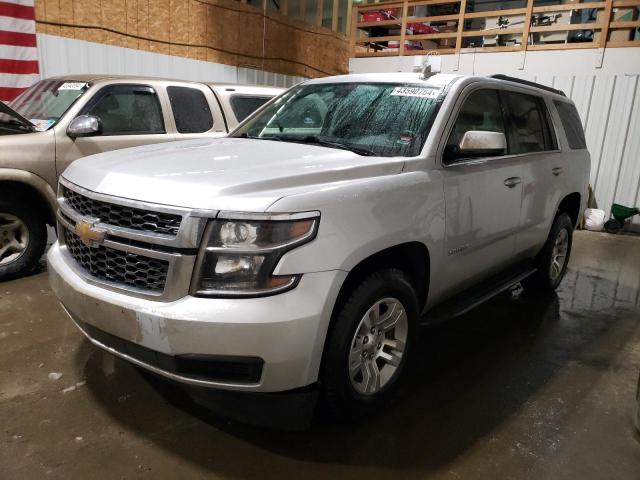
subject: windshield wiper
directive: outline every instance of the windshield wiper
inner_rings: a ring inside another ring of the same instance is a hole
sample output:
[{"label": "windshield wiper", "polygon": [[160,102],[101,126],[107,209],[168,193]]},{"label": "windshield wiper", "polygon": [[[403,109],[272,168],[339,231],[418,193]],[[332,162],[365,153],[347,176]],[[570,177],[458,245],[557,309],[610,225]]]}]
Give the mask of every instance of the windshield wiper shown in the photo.
[{"label": "windshield wiper", "polygon": [[375,152],[365,147],[357,146],[352,144],[348,144],[322,139],[316,136],[310,135],[302,138],[285,136],[284,137],[276,136],[251,136],[246,133],[243,133],[236,138],[245,138],[261,140],[267,140],[289,142],[307,144],[311,144],[350,151],[359,155],[366,156],[378,156]]},{"label": "windshield wiper", "polygon": [[11,118],[7,121],[1,122],[7,124],[12,124],[15,119],[19,125],[23,125],[30,132],[35,132],[36,130],[35,125],[11,108],[6,104],[0,101],[0,113],[5,114]]},{"label": "windshield wiper", "polygon": [[261,140],[265,140],[282,141],[282,139],[278,137],[268,136],[262,136],[264,137],[258,136],[253,136],[247,134],[247,133],[243,133],[234,138],[244,138]]},{"label": "windshield wiper", "polygon": [[6,128],[17,131],[27,133],[35,131],[35,129],[31,128],[23,123],[19,121],[13,119],[5,120],[0,119],[0,125],[4,125]]},{"label": "windshield wiper", "polygon": [[350,151],[359,155],[366,156],[378,156],[375,152],[367,148],[351,144],[348,144],[322,139],[316,136],[308,136],[298,140],[301,143],[313,144]]}]

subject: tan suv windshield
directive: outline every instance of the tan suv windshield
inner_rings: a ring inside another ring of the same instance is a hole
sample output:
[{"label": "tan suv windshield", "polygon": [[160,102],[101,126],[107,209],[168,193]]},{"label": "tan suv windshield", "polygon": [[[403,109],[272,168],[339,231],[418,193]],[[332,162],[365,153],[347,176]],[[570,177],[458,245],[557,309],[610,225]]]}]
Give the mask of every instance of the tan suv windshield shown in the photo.
[{"label": "tan suv windshield", "polygon": [[71,80],[54,80],[43,80],[26,90],[9,104],[11,108],[34,124],[37,130],[42,131],[46,130],[55,124],[75,101],[88,89],[89,85],[85,82],[79,82]]}]

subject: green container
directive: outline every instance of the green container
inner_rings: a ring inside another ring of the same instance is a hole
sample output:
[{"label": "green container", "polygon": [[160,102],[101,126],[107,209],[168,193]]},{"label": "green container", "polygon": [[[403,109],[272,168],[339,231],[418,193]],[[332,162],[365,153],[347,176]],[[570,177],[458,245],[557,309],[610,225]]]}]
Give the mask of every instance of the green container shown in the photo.
[{"label": "green container", "polygon": [[617,220],[623,222],[629,218],[632,217],[640,212],[640,208],[636,208],[626,207],[615,203],[612,205],[611,212],[612,216]]}]

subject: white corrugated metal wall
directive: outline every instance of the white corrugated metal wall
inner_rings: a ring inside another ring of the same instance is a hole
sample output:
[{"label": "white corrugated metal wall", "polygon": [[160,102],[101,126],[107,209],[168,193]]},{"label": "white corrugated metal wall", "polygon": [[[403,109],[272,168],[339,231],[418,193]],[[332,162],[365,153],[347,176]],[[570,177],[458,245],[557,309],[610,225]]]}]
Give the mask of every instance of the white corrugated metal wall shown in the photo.
[{"label": "white corrugated metal wall", "polygon": [[70,74],[93,73],[101,73],[131,75],[139,75],[200,81],[266,85],[270,86],[287,87],[297,84],[305,78],[252,69],[202,61],[150,52],[44,34],[38,34],[38,45],[40,61],[40,70],[42,77]]},{"label": "white corrugated metal wall", "polygon": [[[612,48],[605,51],[604,56],[597,50],[549,51],[527,52],[526,56],[518,52],[463,54],[459,59],[452,55],[442,56],[442,69],[443,73],[482,74],[502,73],[534,81],[563,90],[575,102],[582,119],[592,160],[591,182],[598,207],[608,212],[614,202],[629,206],[640,206],[640,48]],[[377,58],[357,58],[351,60],[350,69],[353,73],[366,72],[412,71],[417,60],[413,57],[381,57]],[[640,231],[640,216],[636,216],[631,226],[633,230]]]}]

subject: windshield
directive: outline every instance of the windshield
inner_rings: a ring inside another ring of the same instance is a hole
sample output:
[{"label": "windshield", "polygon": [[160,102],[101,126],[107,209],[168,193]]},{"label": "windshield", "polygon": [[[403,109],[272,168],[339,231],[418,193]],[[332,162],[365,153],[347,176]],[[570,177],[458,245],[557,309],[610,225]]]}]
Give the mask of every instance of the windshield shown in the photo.
[{"label": "windshield", "polygon": [[324,145],[335,148],[345,148],[363,155],[390,156],[415,156],[419,154],[428,134],[441,101],[440,89],[422,85],[382,83],[378,84],[348,83],[302,85],[288,91],[236,130],[231,136]]},{"label": "windshield", "polygon": [[[53,126],[76,100],[88,89],[89,85],[85,82],[55,79],[40,81],[22,93],[7,105],[12,109],[33,123],[38,131],[43,131]],[[3,113],[0,117],[0,122],[10,122],[12,117]]]}]

